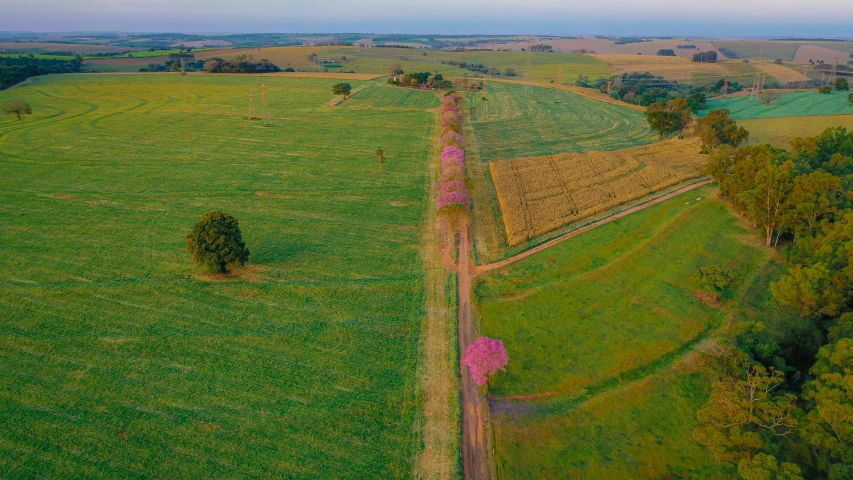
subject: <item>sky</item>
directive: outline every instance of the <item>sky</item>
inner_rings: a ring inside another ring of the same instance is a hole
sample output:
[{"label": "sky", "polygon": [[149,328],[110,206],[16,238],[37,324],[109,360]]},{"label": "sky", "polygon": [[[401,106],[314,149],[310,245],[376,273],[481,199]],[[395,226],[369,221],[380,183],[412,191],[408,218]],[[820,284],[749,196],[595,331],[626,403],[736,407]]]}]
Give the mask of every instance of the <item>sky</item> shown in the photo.
[{"label": "sky", "polygon": [[0,0],[0,31],[65,32],[92,31],[212,33],[324,33],[333,32],[443,34],[529,34],[552,35],[594,34],[708,36],[776,36],[853,37],[853,0],[598,0],[429,0],[425,1],[385,0]]}]

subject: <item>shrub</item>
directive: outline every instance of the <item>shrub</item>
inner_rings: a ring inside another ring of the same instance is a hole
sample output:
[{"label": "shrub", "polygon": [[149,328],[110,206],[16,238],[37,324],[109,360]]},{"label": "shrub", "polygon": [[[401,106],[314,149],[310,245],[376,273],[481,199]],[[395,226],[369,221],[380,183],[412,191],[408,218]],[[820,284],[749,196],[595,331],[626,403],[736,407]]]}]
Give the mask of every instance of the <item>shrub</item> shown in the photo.
[{"label": "shrub", "polygon": [[487,382],[488,376],[496,374],[498,370],[505,370],[504,368],[508,362],[508,356],[502,341],[485,337],[480,337],[472,344],[467,347],[462,363],[468,367],[475,382],[481,386]]},{"label": "shrub", "polygon": [[461,149],[465,147],[465,140],[460,134],[455,132],[449,131],[440,138],[439,145],[443,147],[448,147],[452,146],[457,147]]},{"label": "shrub", "polygon": [[243,241],[238,221],[233,217],[218,211],[212,211],[205,214],[195,225],[192,231],[187,236],[187,247],[194,260],[212,271],[223,273],[227,271],[227,267],[235,265],[244,265],[249,256],[249,251]]},{"label": "shrub", "polygon": [[819,93],[824,94],[830,94],[832,91],[832,87],[828,86],[823,86],[818,89]]},{"label": "shrub", "polygon": [[736,285],[740,282],[740,278],[737,272],[732,269],[724,267],[700,267],[697,276],[705,289],[716,293],[720,293],[730,286]]}]

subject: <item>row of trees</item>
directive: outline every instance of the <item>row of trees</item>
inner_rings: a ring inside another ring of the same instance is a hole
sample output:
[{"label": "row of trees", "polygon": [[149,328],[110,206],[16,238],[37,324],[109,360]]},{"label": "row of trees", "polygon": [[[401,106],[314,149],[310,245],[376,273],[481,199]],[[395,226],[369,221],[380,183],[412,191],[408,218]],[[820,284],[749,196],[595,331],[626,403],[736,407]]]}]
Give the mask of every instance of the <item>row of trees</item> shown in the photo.
[{"label": "row of trees", "polygon": [[718,58],[717,51],[709,51],[707,52],[702,52],[694,54],[692,58],[693,62],[700,63],[716,63]]},{"label": "row of trees", "polygon": [[205,61],[202,67],[209,73],[266,73],[281,72],[280,68],[265,58],[255,63],[251,56],[242,55],[238,55],[235,61],[227,61],[220,58],[212,58]]},{"label": "row of trees", "polygon": [[83,63],[83,59],[78,56],[71,60],[63,60],[39,59],[32,56],[20,56],[18,57],[0,57],[0,90],[8,88],[29,78],[42,75],[68,73],[80,73]]},{"label": "row of trees", "polygon": [[453,82],[444,78],[442,74],[437,74],[433,75],[429,72],[417,72],[403,75],[397,75],[390,77],[387,83],[391,85],[398,86],[418,88],[441,89],[453,89]]},{"label": "row of trees", "polygon": [[788,152],[765,145],[750,147],[719,146],[714,152],[705,171],[719,182],[721,196],[730,200],[762,232],[766,245],[778,245],[781,238],[786,245],[781,252],[791,265],[787,273],[771,285],[773,300],[793,318],[778,331],[770,333],[765,324],[754,319],[736,322],[724,338],[706,341],[699,350],[704,362],[715,375],[709,402],[698,412],[699,425],[693,436],[711,450],[719,462],[735,462],[742,478],[827,478],[831,480],[853,479],[853,134],[839,127],[812,138],[794,139]]}]

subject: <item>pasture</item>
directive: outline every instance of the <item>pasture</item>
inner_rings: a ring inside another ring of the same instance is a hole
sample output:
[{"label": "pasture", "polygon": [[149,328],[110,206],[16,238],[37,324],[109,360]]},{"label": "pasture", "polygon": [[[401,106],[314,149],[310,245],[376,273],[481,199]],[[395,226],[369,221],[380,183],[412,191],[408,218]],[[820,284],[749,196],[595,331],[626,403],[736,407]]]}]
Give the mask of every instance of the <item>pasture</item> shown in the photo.
[{"label": "pasture", "polygon": [[667,80],[677,81],[681,83],[690,83],[697,74],[719,78],[725,77],[728,72],[718,63],[695,63],[690,59],[683,57],[670,57],[650,55],[608,54],[597,54],[591,56],[605,62],[613,68],[621,70],[626,73],[650,73],[656,76],[660,76]]},{"label": "pasture", "polygon": [[705,116],[708,111],[723,108],[730,110],[732,119],[736,120],[758,118],[771,118],[832,115],[853,114],[853,109],[847,101],[847,92],[834,91],[829,94],[822,94],[814,91],[807,92],[785,93],[781,95],[781,99],[773,101],[768,107],[765,103],[752,100],[747,96],[710,100],[709,99],[707,109],[700,112],[698,116]]},{"label": "pasture", "polygon": [[599,102],[558,89],[546,88],[503,82],[489,82],[485,92],[468,94],[465,106],[470,109],[471,125],[481,160],[485,162],[570,152],[582,153],[594,150],[608,151],[648,144],[655,140],[642,113],[638,111],[616,105]]},{"label": "pasture", "polygon": [[47,52],[70,52],[81,55],[91,55],[99,53],[106,53],[125,52],[133,50],[129,48],[116,46],[91,44],[67,43],[35,42],[18,43],[16,42],[0,42],[0,50],[5,49],[9,49],[21,52],[25,54],[43,54]]},{"label": "pasture", "polygon": [[394,87],[386,85],[384,78],[372,83],[355,93],[345,101],[337,106],[348,108],[360,108],[364,107],[371,108],[412,109],[422,110],[436,108],[440,105],[439,93],[431,91]]},{"label": "pasture", "polygon": [[[116,477],[204,478],[409,478],[422,444],[417,367],[425,312],[423,259],[420,252],[435,115],[418,109],[330,108],[331,86],[339,80],[240,76],[64,75],[36,78],[16,89],[0,92],[0,103],[16,97],[32,103],[34,114],[19,122],[11,116],[0,117],[0,247],[5,263],[0,283],[0,472],[15,478]],[[248,265],[225,277],[206,274],[189,260],[185,236],[203,213],[218,208],[237,217],[251,255]],[[247,88],[253,88],[259,111],[261,82],[268,86],[269,122],[248,121]],[[377,175],[375,148],[386,151],[385,175]]]},{"label": "pasture", "polygon": [[[724,204],[713,198],[715,190],[709,186],[689,192],[571,239],[478,280],[476,290],[483,335],[502,339],[511,358],[506,371],[496,374],[489,387],[499,478],[663,478],[666,474],[688,473],[690,478],[731,478],[732,472],[721,472],[708,453],[692,439],[696,410],[707,398],[707,379],[683,369],[681,359],[692,347],[725,323],[726,316],[743,308],[769,310],[765,294],[747,298],[758,305],[744,303],[745,291],[767,290],[767,272],[775,272],[767,254],[745,239],[747,234]],[[733,266],[745,279],[720,310],[707,306],[693,295],[699,285],[695,275],[700,266]]]},{"label": "pasture", "polygon": [[[766,62],[753,62],[754,65],[764,73],[768,75],[768,78],[773,77],[778,83],[783,84],[801,82],[807,82],[811,79],[803,73],[787,66],[765,61]],[[766,83],[770,83],[770,81],[766,79]]]},{"label": "pasture", "polygon": [[769,41],[747,40],[714,40],[713,45],[717,48],[724,48],[735,53],[738,59],[756,59],[771,60],[780,59],[787,62],[792,62],[799,46],[799,42],[789,41]]},{"label": "pasture", "polygon": [[494,183],[509,246],[514,246],[569,224],[577,224],[610,211],[615,208],[698,177],[700,168],[707,162],[707,157],[699,154],[700,146],[696,140],[674,140],[644,146],[608,152],[568,153],[493,162],[489,164],[491,176]]},{"label": "pasture", "polygon": [[755,145],[768,143],[777,148],[790,149],[789,141],[796,137],[810,137],[817,136],[824,132],[827,128],[844,127],[853,132],[853,114],[849,115],[833,115],[806,117],[793,117],[750,119],[739,120],[738,124],[746,129],[751,133],[747,145]]}]

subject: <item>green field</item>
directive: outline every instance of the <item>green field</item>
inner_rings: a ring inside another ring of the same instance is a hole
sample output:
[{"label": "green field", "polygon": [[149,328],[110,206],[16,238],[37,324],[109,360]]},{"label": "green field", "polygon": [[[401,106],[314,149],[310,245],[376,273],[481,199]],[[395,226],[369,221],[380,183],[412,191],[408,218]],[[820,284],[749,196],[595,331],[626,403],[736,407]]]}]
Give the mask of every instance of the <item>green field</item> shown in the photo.
[{"label": "green field", "polygon": [[[729,311],[766,307],[765,298],[750,291],[749,299],[759,306],[742,304],[747,289],[767,288],[769,258],[748,240],[747,234],[721,202],[712,198],[714,188],[703,187],[564,242],[478,281],[477,292],[483,335],[504,340],[510,359],[507,371],[497,374],[488,389],[495,417],[497,462],[501,478],[658,478],[668,473],[691,471],[691,478],[709,478],[719,473],[709,454],[691,439],[696,410],[706,399],[707,381],[696,374],[680,374],[672,368],[699,341],[724,324]],[[707,306],[693,296],[699,285],[694,275],[701,266],[732,266],[745,278],[743,284],[724,311]]]},{"label": "green field", "polygon": [[383,78],[354,94],[338,106],[349,108],[358,108],[362,107],[375,108],[418,109],[424,109],[437,108],[440,104],[440,99],[437,93],[430,91],[388,86]]},{"label": "green field", "polygon": [[796,137],[806,138],[821,135],[826,129],[842,126],[853,132],[853,114],[850,115],[833,115],[809,117],[796,117],[748,119],[738,121],[738,125],[747,129],[750,133],[748,145],[756,145],[768,143],[777,148],[790,149],[789,141]]},{"label": "green field", "polygon": [[834,91],[829,94],[821,94],[816,91],[787,93],[781,95],[781,99],[775,101],[769,106],[754,100],[750,101],[750,97],[739,97],[708,101],[707,109],[698,114],[703,117],[710,110],[725,108],[730,110],[732,118],[736,120],[755,118],[774,118],[804,116],[817,116],[847,114],[853,114],[853,109],[847,101],[847,92]]},{"label": "green field", "polygon": [[471,120],[481,159],[486,162],[567,152],[587,152],[593,150],[609,151],[652,143],[656,138],[652,133],[642,112],[610,104],[598,102],[561,90],[490,81],[486,93],[469,94],[466,106],[471,110]]},{"label": "green field", "polygon": [[[16,97],[33,104],[34,114],[19,122],[10,116],[0,117],[0,249],[7,264],[0,280],[0,470],[6,478],[408,478],[420,448],[417,364],[424,309],[423,272],[420,245],[435,115],[425,111],[329,108],[334,80],[236,76],[66,75],[34,78],[27,85],[0,93],[0,103]],[[238,218],[251,255],[250,265],[228,279],[206,276],[188,258],[185,236],[203,213],[218,208]],[[260,109],[260,83],[268,85],[270,125],[247,121],[247,88],[253,87]],[[374,152],[378,145],[386,151],[385,175],[377,175]]]}]

